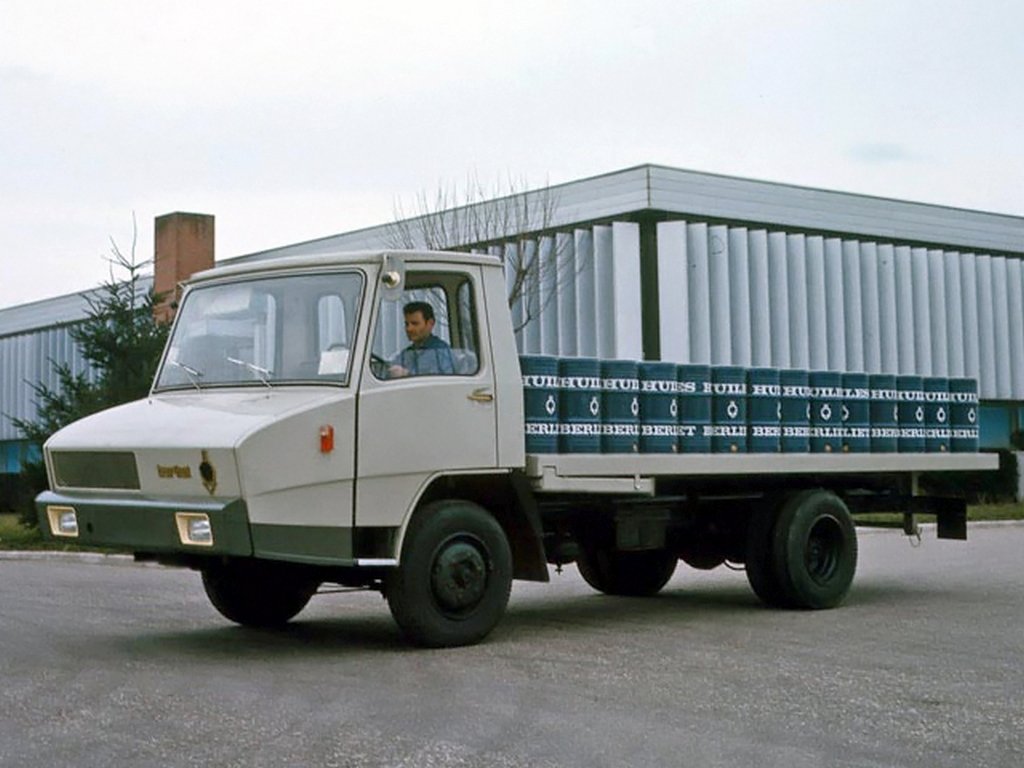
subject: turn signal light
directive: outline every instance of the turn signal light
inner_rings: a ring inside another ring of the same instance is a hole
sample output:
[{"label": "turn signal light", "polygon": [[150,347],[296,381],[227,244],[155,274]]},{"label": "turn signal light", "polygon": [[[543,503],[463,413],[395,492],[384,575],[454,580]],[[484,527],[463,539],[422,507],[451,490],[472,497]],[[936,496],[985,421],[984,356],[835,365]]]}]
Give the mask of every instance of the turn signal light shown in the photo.
[{"label": "turn signal light", "polygon": [[325,425],[320,427],[320,452],[325,454],[333,451],[334,447],[334,428],[330,425]]}]

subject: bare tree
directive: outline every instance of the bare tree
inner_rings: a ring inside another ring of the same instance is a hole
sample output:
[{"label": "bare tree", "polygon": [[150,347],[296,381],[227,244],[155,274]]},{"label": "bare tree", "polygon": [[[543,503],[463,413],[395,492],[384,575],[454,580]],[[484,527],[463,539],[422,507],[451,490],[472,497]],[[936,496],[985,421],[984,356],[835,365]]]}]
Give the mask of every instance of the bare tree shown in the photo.
[{"label": "bare tree", "polygon": [[493,253],[503,260],[506,276],[508,305],[513,309],[514,329],[518,332],[541,314],[566,280],[572,280],[580,266],[566,246],[567,240],[555,236],[558,195],[548,184],[530,191],[523,181],[511,178],[488,191],[476,176],[471,175],[462,189],[455,185],[440,184],[434,193],[420,193],[416,198],[413,215],[408,215],[400,201],[395,204],[395,220],[387,229],[386,244],[390,248],[444,250]]}]

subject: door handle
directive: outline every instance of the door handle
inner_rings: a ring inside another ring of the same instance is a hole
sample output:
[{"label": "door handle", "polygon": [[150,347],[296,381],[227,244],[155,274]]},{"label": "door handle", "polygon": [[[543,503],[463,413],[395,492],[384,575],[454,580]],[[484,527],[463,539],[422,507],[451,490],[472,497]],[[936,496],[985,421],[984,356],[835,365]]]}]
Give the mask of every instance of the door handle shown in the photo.
[{"label": "door handle", "polygon": [[472,391],[467,397],[470,401],[485,403],[494,401],[494,395],[486,388],[479,388]]}]

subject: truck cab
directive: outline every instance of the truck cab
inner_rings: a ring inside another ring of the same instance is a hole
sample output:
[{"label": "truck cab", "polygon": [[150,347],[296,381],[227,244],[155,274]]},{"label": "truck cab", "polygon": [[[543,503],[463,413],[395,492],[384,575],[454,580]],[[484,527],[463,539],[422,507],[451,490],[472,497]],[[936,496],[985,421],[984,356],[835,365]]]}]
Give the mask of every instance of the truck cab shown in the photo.
[{"label": "truck cab", "polygon": [[[416,511],[457,497],[464,506],[488,503],[509,530],[515,527],[512,470],[524,466],[522,392],[500,261],[487,255],[371,252],[298,258],[215,269],[196,275],[186,289],[149,397],[91,416],[56,433],[44,447],[52,490],[38,497],[43,528],[58,539],[129,548],[140,558],[200,569],[213,604],[230,618],[248,624],[276,623],[291,617],[322,581],[383,588],[399,569],[406,535]],[[496,566],[484,546],[459,540],[449,545],[446,573],[463,603],[473,567],[484,582]],[[399,363],[422,355],[406,336],[404,310],[411,305],[430,316],[430,334],[444,359],[404,368]],[[513,569],[508,537],[525,551],[527,537],[502,534],[489,512],[487,536],[504,540],[498,599],[503,610]],[[520,575],[547,578],[538,537],[521,561]],[[460,606],[457,623],[464,634],[466,606]]]}]

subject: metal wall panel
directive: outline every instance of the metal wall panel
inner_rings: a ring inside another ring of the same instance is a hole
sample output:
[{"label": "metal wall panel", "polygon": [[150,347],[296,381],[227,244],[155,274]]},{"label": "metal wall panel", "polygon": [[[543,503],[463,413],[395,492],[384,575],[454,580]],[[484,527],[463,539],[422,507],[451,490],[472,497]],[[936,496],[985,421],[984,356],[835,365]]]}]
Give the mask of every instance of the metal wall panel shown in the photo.
[{"label": "metal wall panel", "polygon": [[711,363],[715,365],[725,365],[730,363],[733,358],[731,319],[733,312],[730,287],[730,264],[727,227],[722,226],[713,226],[708,229],[708,265],[711,348]]},{"label": "metal wall panel", "polygon": [[945,274],[945,295],[943,299],[946,309],[947,328],[946,335],[948,354],[948,375],[953,378],[966,376],[964,347],[965,341],[963,300],[961,296],[963,289],[961,275],[960,254],[956,252],[943,252]]},{"label": "metal wall panel", "polygon": [[[639,227],[629,222],[614,223],[560,233],[519,243],[525,264],[534,263],[538,265],[528,276],[523,294],[511,307],[514,323],[522,326],[515,336],[521,353],[573,356],[641,358],[642,354]],[[503,248],[506,256],[515,254],[517,246],[511,243]],[[506,279],[511,281],[511,271],[506,268]]]},{"label": "metal wall panel", "polygon": [[879,265],[877,243],[871,242],[859,244],[859,257],[861,281],[864,363],[864,369],[868,371],[881,371],[881,335],[880,312]]},{"label": "metal wall panel", "polygon": [[750,275],[749,280],[752,351],[751,358],[752,365],[758,367],[769,367],[772,363],[771,330],[770,324],[764,320],[770,316],[770,299],[768,249],[768,236],[765,230],[750,231],[748,237]]},{"label": "metal wall panel", "polygon": [[768,264],[769,310],[768,318],[771,336],[772,365],[787,368],[791,366],[790,355],[789,291],[786,234],[782,232],[771,232],[768,236]]},{"label": "metal wall panel", "polygon": [[982,398],[996,398],[998,394],[995,355],[995,322],[993,301],[991,255],[982,255],[977,258],[976,268],[979,344],[980,348],[979,393]]},{"label": "metal wall panel", "polygon": [[898,317],[898,298],[896,281],[895,248],[890,244],[881,244],[877,246],[878,266],[878,288],[880,351],[880,373],[895,374],[899,371],[899,352],[897,327]]},{"label": "metal wall panel", "polygon": [[1011,319],[1016,318],[1018,322],[1009,321],[1009,340],[1010,352],[1009,356],[1010,372],[1010,389],[1011,393],[1021,392],[1024,388],[1024,323],[1018,321],[1024,317],[1024,284],[1022,284],[1022,272],[1020,259],[1006,259],[1007,276],[1008,306],[1007,317]]},{"label": "metal wall panel", "polygon": [[574,247],[577,260],[576,282],[577,310],[576,316],[577,350],[579,356],[594,358],[597,354],[597,342],[596,327],[593,319],[596,315],[596,287],[593,232],[591,230],[577,229],[574,233]]},{"label": "metal wall panel", "polygon": [[731,339],[732,361],[737,365],[748,367],[752,365],[752,340],[750,280],[748,234],[746,228],[729,228],[727,241],[729,262],[728,267],[730,276],[729,293],[729,303],[732,309],[731,324]]},{"label": "metal wall panel", "polygon": [[53,390],[58,389],[59,381],[55,364],[66,363],[73,375],[84,374],[89,381],[95,381],[95,373],[87,363],[70,335],[70,326],[64,325],[39,329],[33,332],[10,335],[0,337],[0,440],[16,440],[22,437],[13,424],[12,418],[32,420],[36,417],[36,397],[31,384],[38,384]]},{"label": "metal wall panel", "polygon": [[897,308],[898,367],[898,374],[909,375],[917,371],[916,342],[914,331],[914,301],[913,272],[910,247],[899,246],[894,249],[895,257]]},{"label": "metal wall panel", "polygon": [[657,228],[658,251],[657,256],[658,272],[659,322],[661,358],[668,361],[687,361],[691,359],[689,333],[688,265],[687,244],[687,224],[683,221],[658,223]]},{"label": "metal wall panel", "polygon": [[[790,232],[760,230],[690,221],[661,223],[657,226],[662,359],[685,362],[952,377],[977,377],[983,399],[1024,400],[1024,264],[1015,258]],[[679,327],[689,325],[689,347],[680,341]]]},{"label": "metal wall panel", "polygon": [[824,241],[819,235],[806,238],[808,323],[808,368],[814,370],[828,370],[828,327],[826,298],[827,294],[825,270]]},{"label": "metal wall panel", "polygon": [[609,356],[631,360],[640,360],[643,356],[641,280],[640,265],[640,234],[638,225],[630,222],[615,222],[612,226],[614,290],[610,313],[614,331],[614,345]]},{"label": "metal wall panel", "polygon": [[995,256],[992,260],[992,283],[995,356],[996,368],[996,398],[1008,399],[1012,396],[1011,377],[1010,319],[1008,311],[1008,292],[1006,258]]},{"label": "metal wall panel", "polygon": [[710,299],[710,285],[708,259],[708,226],[702,223],[687,225],[687,247],[688,281],[687,285],[690,313],[687,324],[689,329],[691,361],[695,363],[709,364],[711,360]]},{"label": "metal wall panel", "polygon": [[846,343],[846,329],[842,245],[838,238],[827,238],[824,243],[826,286],[827,294],[825,300],[827,311],[828,345],[828,370],[847,370]]},{"label": "metal wall panel", "polygon": [[949,377],[949,354],[947,310],[945,300],[945,273],[943,252],[939,250],[929,250],[927,255],[928,261],[930,322],[932,369],[933,376]]},{"label": "metal wall panel", "polygon": [[787,286],[789,305],[790,367],[805,369],[809,367],[809,344],[808,321],[809,316],[805,237],[801,234],[787,235]]}]

